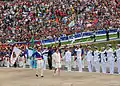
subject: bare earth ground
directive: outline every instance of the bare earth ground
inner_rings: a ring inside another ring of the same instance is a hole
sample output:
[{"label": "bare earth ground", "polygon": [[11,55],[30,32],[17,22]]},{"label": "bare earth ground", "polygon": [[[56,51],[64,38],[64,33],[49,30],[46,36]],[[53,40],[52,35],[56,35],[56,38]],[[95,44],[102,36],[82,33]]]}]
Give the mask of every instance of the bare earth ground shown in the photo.
[{"label": "bare earth ground", "polygon": [[43,78],[39,77],[35,77],[35,71],[32,69],[20,69],[16,68],[18,69],[12,68],[9,69],[5,68],[0,68],[0,86],[120,86],[120,75],[115,74],[115,75],[106,74],[94,73],[82,72],[84,73],[74,72],[66,72],[62,71],[60,77],[56,76],[53,76],[53,71],[47,70],[46,70],[44,74],[46,76]]}]

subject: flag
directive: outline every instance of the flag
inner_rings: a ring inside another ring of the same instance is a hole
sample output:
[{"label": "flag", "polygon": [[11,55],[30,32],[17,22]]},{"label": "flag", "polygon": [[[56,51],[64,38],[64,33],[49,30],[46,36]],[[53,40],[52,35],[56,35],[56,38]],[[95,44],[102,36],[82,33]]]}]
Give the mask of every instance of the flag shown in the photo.
[{"label": "flag", "polygon": [[34,36],[32,36],[31,41],[30,40],[31,44],[30,47],[33,48],[34,46]]},{"label": "flag", "polygon": [[28,64],[30,64],[32,68],[36,68],[35,67],[36,64],[35,59],[32,55],[36,52],[34,48],[35,40],[34,42],[34,37],[33,35],[30,42],[30,44],[31,42],[30,47],[28,50],[28,58],[30,59],[30,63]]},{"label": "flag", "polygon": [[21,52],[21,50],[16,47],[14,47],[11,55],[11,65],[13,66]]},{"label": "flag", "polygon": [[31,57],[33,55],[34,51],[35,50],[32,50],[28,49],[28,57]]},{"label": "flag", "polygon": [[75,25],[75,21],[74,20],[70,22],[68,26],[69,27],[73,27]]}]

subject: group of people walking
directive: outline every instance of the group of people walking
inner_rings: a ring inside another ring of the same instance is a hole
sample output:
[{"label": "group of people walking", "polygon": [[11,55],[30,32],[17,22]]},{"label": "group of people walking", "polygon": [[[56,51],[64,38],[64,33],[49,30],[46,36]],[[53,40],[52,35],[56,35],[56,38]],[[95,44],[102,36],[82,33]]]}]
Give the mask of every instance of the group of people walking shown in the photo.
[{"label": "group of people walking", "polygon": [[[83,57],[82,54],[82,50],[81,45],[79,48],[78,46],[76,50],[75,48],[76,54],[76,61],[78,66],[79,72],[82,72],[83,70],[83,65],[84,67],[83,60],[85,59],[87,63],[88,70],[89,72],[93,72],[94,71],[99,73],[100,72],[100,68],[102,69],[102,73],[107,73],[107,68],[109,68],[110,74],[114,74],[114,66],[115,68],[114,64],[115,60],[117,62],[118,72],[120,75],[120,44],[116,45],[118,46],[116,50],[114,52],[110,43],[108,46],[108,49],[107,49],[104,47],[101,48],[101,51],[99,51],[97,47],[94,47],[94,50],[89,46],[88,45],[86,53]],[[65,54],[66,64],[69,65],[71,63],[71,59],[69,58],[73,57],[71,55],[70,49],[69,51],[69,48]],[[71,67],[70,69],[71,66],[67,66],[68,67],[68,71],[71,71]]]},{"label": "group of people walking", "polygon": [[[50,66],[49,67],[51,70],[51,66],[55,69],[54,73],[55,75],[57,70],[58,72],[59,75],[60,73],[60,69],[62,69],[62,65],[64,67],[63,65],[65,64],[65,68],[66,67],[68,72],[72,71],[73,68],[78,68],[79,73],[80,72],[83,72],[83,69],[85,65],[84,61],[88,62],[87,63],[88,72],[94,72],[94,71],[98,73],[102,70],[102,73],[107,73],[114,74],[115,62],[117,62],[118,74],[120,74],[120,44],[117,45],[117,49],[115,50],[112,49],[112,45],[110,44],[108,44],[108,48],[107,49],[104,47],[101,48],[101,51],[99,51],[99,49],[95,46],[93,50],[89,45],[85,51],[82,47],[83,46],[78,46],[74,48],[66,47],[65,49],[61,50],[58,48],[54,49],[54,50],[53,54],[49,57],[48,56],[49,60],[51,58],[52,63],[48,62]],[[109,71],[107,70],[108,68],[109,70]],[[75,65],[76,67],[73,66]],[[62,54],[61,52],[62,50]],[[49,53],[49,50],[48,51]]]},{"label": "group of people walking", "polygon": [[[46,71],[46,67],[49,67],[50,70],[54,69],[54,74],[55,76],[58,70],[58,74],[60,75],[60,71],[63,67],[64,69],[66,68],[68,72],[69,72],[75,69],[75,68],[78,69],[79,72],[83,72],[83,68],[88,68],[88,72],[95,72],[100,73],[102,69],[102,73],[107,73],[114,74],[115,62],[117,62],[118,74],[120,74],[120,44],[118,44],[116,50],[114,50],[113,51],[111,43],[110,45],[109,43],[107,48],[103,47],[99,51],[98,47],[94,46],[94,50],[91,46],[87,46],[87,48],[86,49],[80,45],[78,45],[75,47],[68,47],[62,48],[58,47],[50,48],[44,48],[39,45],[36,45],[32,51],[33,51],[31,57],[26,59],[24,56],[26,56],[25,50],[20,50],[22,51],[20,55],[18,57],[17,62],[19,59],[19,63],[21,67],[24,67],[29,64],[30,67],[36,68],[36,75],[38,78],[39,74],[39,70],[40,72],[40,76],[43,77],[43,73],[45,69]],[[10,60],[6,59],[7,58],[10,56],[7,57],[4,59],[6,62],[7,63],[6,66],[9,67]],[[27,53],[30,54],[30,52]],[[109,70],[109,71],[107,70],[108,68]],[[48,62],[48,66],[47,64]],[[15,63],[16,65],[16,62]]]}]

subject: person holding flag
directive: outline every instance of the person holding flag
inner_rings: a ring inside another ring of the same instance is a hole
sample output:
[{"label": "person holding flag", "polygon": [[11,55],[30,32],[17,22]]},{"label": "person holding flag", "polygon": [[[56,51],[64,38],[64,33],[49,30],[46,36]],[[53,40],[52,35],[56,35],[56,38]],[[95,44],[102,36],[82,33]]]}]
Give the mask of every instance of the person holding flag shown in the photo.
[{"label": "person holding flag", "polygon": [[36,47],[37,51],[34,52],[32,56],[37,62],[36,73],[36,77],[38,77],[39,75],[39,68],[40,70],[40,75],[41,77],[45,77],[43,75],[43,68],[44,60],[41,52],[41,48],[42,47],[38,46]]}]

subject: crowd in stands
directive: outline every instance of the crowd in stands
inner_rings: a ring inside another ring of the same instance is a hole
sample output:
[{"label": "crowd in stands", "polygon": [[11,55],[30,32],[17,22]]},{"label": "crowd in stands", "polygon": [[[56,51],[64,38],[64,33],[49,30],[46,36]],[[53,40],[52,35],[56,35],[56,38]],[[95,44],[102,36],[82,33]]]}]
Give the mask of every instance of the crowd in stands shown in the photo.
[{"label": "crowd in stands", "polygon": [[[35,40],[48,39],[58,37],[62,35],[67,35],[76,33],[84,31],[88,31],[101,29],[106,28],[119,28],[120,26],[120,4],[119,0],[15,0],[11,1],[0,1],[0,42],[2,43],[6,43],[9,41],[13,41],[17,42],[24,41],[30,41],[31,37],[34,35]],[[72,27],[68,25],[73,21],[74,21],[75,25],[72,26]]]}]

